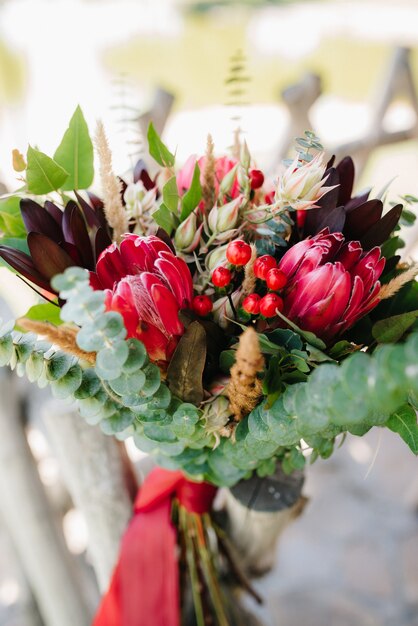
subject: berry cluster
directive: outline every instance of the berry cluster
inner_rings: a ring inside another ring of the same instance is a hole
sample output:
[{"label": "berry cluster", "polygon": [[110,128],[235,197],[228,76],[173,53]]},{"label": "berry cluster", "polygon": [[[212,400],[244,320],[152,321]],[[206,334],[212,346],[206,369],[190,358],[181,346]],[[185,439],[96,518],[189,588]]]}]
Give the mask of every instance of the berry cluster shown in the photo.
[{"label": "berry cluster", "polygon": [[[268,292],[262,296],[257,293],[252,293],[245,297],[242,303],[242,308],[247,314],[256,315],[260,314],[267,319],[275,316],[277,310],[283,311],[283,299],[276,293],[284,288],[287,283],[287,276],[277,267],[277,263],[274,257],[269,255],[264,255],[259,257],[255,260],[253,270],[256,278],[265,283],[262,287],[263,292],[267,288]],[[229,263],[236,268],[242,268],[250,261],[252,254],[251,246],[242,240],[236,240],[229,244],[226,251],[226,256]],[[223,266],[219,266],[212,272],[212,282],[215,287],[222,289],[227,288],[231,283],[233,278],[233,274],[231,270]]]}]

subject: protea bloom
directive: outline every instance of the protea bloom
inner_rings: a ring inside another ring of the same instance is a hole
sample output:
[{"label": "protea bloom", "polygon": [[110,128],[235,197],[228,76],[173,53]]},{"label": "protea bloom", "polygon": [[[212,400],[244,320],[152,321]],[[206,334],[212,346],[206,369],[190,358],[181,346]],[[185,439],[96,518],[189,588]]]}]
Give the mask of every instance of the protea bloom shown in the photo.
[{"label": "protea bloom", "polygon": [[300,165],[298,155],[295,159],[279,179],[276,191],[275,203],[281,209],[289,207],[295,210],[304,210],[316,207],[319,200],[334,187],[325,185],[327,177],[324,178],[326,167],[323,153],[318,153],[310,162]]},{"label": "protea bloom", "polygon": [[384,268],[385,260],[381,255],[380,248],[376,247],[365,253],[358,241],[346,241],[341,233],[330,233],[328,229],[323,229],[318,235],[295,244],[283,257],[278,267],[289,277],[284,296],[284,314],[303,329],[313,332],[325,341],[329,342],[345,331],[377,305],[379,301],[380,284],[378,280]]},{"label": "protea bloom", "polygon": [[129,337],[135,337],[143,342],[152,361],[167,362],[170,358],[184,329],[178,315],[180,309],[189,308],[193,297],[193,286],[191,274],[185,262],[174,255],[168,245],[156,236],[141,237],[136,235],[126,235],[119,247],[114,243],[102,253],[97,263],[96,272],[91,274],[91,283],[94,288],[107,290],[106,305],[109,310],[119,311],[123,317]]}]

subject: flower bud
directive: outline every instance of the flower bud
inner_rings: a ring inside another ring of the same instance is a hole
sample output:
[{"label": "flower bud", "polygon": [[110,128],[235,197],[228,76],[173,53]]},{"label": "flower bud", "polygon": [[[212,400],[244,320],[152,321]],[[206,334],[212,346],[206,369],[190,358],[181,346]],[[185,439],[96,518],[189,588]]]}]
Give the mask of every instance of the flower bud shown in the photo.
[{"label": "flower bud", "polygon": [[233,186],[237,171],[238,165],[237,163],[225,176],[222,180],[220,186],[220,190],[222,194],[228,194],[231,190]]},{"label": "flower bud", "polygon": [[[223,296],[225,297],[220,298],[214,302],[213,310],[213,314],[214,320],[218,323],[221,328],[226,328],[228,324],[230,319],[233,319],[234,315],[228,296]],[[236,290],[230,296],[234,305],[235,309],[238,307],[241,296],[241,290]]]},{"label": "flower bud", "polygon": [[203,225],[197,226],[197,219],[195,214],[191,213],[178,227],[175,233],[174,240],[175,247],[182,252],[191,252],[198,246]]},{"label": "flower bud", "polygon": [[220,265],[227,265],[226,253],[227,245],[223,245],[216,248],[210,252],[207,256],[205,261],[206,269],[211,272]]},{"label": "flower bud", "polygon": [[241,147],[240,160],[241,163],[244,169],[248,170],[249,166],[250,168],[251,156],[246,142],[245,139]]},{"label": "flower bud", "polygon": [[238,197],[230,202],[218,208],[218,213],[216,225],[216,232],[223,232],[234,228],[236,224],[238,219],[239,209],[242,198]]},{"label": "flower bud", "polygon": [[298,156],[294,161],[287,169],[279,181],[276,193],[276,203],[279,209],[290,207],[296,210],[301,210],[315,207],[320,198],[334,187],[325,187],[326,179],[323,178],[326,169],[326,165],[323,153],[320,153],[308,163],[299,166]]}]

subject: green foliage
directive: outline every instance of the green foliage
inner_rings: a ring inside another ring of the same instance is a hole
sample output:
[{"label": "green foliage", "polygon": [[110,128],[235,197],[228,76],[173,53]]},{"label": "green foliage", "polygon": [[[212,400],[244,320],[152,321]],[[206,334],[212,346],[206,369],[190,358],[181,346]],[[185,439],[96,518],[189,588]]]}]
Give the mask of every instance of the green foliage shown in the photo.
[{"label": "green foliage", "polygon": [[372,336],[380,343],[394,343],[400,340],[407,330],[411,328],[415,323],[418,317],[418,310],[415,311],[407,312],[377,321],[372,328]]},{"label": "green foliage", "polygon": [[179,196],[176,179],[176,176],[172,176],[165,184],[162,191],[163,201],[164,205],[169,209],[169,211],[177,215],[179,202]]},{"label": "green foliage", "polygon": [[174,166],[175,161],[175,157],[168,149],[162,141],[159,136],[152,123],[152,121],[149,126],[147,135],[149,147],[149,152],[150,154],[160,166],[169,168]]},{"label": "green foliage", "polygon": [[414,454],[418,455],[418,429],[416,411],[411,405],[406,404],[393,413],[387,422],[386,425],[389,429],[400,435],[414,453]]},{"label": "green foliage", "polygon": [[[0,230],[6,237],[17,238],[26,237],[26,230],[21,216],[20,207],[20,198],[17,196],[9,196],[11,197],[0,198]],[[2,239],[0,243],[4,244],[4,239]]]},{"label": "green foliage", "polygon": [[62,190],[67,191],[85,189],[92,184],[94,176],[94,159],[93,146],[85,119],[81,109],[78,105],[77,107],[62,140],[54,155],[55,162],[63,168],[68,173],[68,177],[61,186]]},{"label": "green foliage", "polygon": [[27,153],[27,168],[26,172],[27,188],[28,192],[37,195],[42,195],[61,188],[69,176],[68,172],[55,161],[43,153],[29,146]]},{"label": "green foliage", "polygon": [[30,320],[34,321],[49,322],[55,325],[59,325],[63,322],[60,317],[60,307],[51,303],[41,303],[43,304],[38,304],[31,307],[30,308],[23,317]]},{"label": "green foliage", "polygon": [[202,189],[200,181],[200,169],[198,163],[196,162],[190,187],[187,191],[182,198],[182,207],[180,217],[180,221],[183,222],[194,210],[198,205],[202,197]]},{"label": "green foliage", "polygon": [[163,202],[158,209],[152,213],[152,217],[154,221],[170,235],[176,223],[176,218],[172,212],[168,208]]},{"label": "green foliage", "polygon": [[[14,331],[11,324],[0,330],[0,365],[8,364],[42,387],[49,383],[56,397],[76,400],[81,416],[91,424],[99,424],[105,433],[124,437],[132,434],[139,448],[155,455],[157,462],[167,468],[180,469],[196,479],[204,479],[219,485],[230,486],[256,471],[262,476],[272,472],[278,461],[286,472],[303,469],[305,462],[301,439],[312,449],[311,461],[318,457],[327,458],[332,454],[337,434],[349,432],[362,436],[371,426],[386,426],[400,435],[414,453],[418,454],[418,429],[414,408],[418,395],[418,333],[412,333],[402,345],[380,345],[372,355],[357,351],[350,355],[353,345],[345,343],[335,348],[346,356],[340,365],[335,362],[319,362],[308,376],[299,368],[312,367],[314,363],[303,339],[295,331],[279,329],[260,337],[260,346],[266,356],[280,364],[282,379],[277,389],[268,371],[264,382],[269,388],[269,397],[254,409],[237,427],[234,440],[222,438],[217,448],[214,436],[206,431],[202,411],[195,405],[201,400],[184,401],[190,396],[183,390],[194,387],[187,372],[186,383],[177,381],[180,391],[161,380],[159,368],[150,362],[142,343],[132,338],[126,340],[122,317],[117,313],[104,311],[103,302],[104,294],[91,290],[87,271],[71,267],[53,280],[54,287],[66,301],[63,311],[67,320],[80,323],[79,346],[97,351],[97,367],[83,369],[76,359],[52,348],[29,333],[24,334]],[[182,366],[194,373],[201,366],[196,362],[203,330],[199,323],[193,321],[188,327],[179,359]],[[284,378],[292,372],[302,376],[302,381],[294,384],[282,384]]]}]

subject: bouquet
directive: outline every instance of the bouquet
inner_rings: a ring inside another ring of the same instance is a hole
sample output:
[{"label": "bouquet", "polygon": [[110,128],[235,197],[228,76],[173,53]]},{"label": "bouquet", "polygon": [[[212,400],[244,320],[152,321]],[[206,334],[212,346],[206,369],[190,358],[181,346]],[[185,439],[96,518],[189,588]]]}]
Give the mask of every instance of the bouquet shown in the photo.
[{"label": "bouquet", "polygon": [[[154,624],[174,625],[179,623],[180,590],[176,546],[191,586],[197,624],[204,624],[209,613],[218,624],[233,623],[221,589],[211,541],[212,530],[222,542],[221,532],[208,514],[217,487],[232,487],[255,476],[268,477],[279,467],[289,477],[319,457],[326,459],[347,433],[362,437],[372,426],[386,427],[399,434],[416,455],[418,451],[417,407],[418,403],[418,304],[417,265],[400,261],[400,225],[413,224],[415,197],[405,196],[400,204],[387,201],[387,190],[370,199],[370,189],[354,196],[354,165],[350,156],[337,163],[327,159],[318,138],[310,131],[296,141],[296,154],[270,181],[255,165],[246,144],[237,134],[231,155],[216,156],[210,135],[204,157],[193,156],[178,170],[173,155],[150,124],[148,133],[149,153],[161,169],[153,175],[141,160],[123,179],[115,176],[104,128],[99,122],[95,139],[100,168],[101,189],[97,195],[90,190],[93,180],[93,145],[82,112],[78,107],[53,158],[29,146],[26,159],[15,150],[13,161],[24,185],[15,193],[0,200],[0,257],[45,300],[16,323],[5,323],[0,333],[0,362],[42,386],[50,385],[55,396],[74,400],[82,417],[120,439],[132,436],[138,448],[151,454],[162,469],[152,474],[138,495],[133,519],[122,544],[121,558],[95,624],[145,624],[151,610]],[[134,559],[148,559],[147,568],[165,548],[174,557],[164,561],[164,579],[151,591],[146,567],[135,568]],[[146,529],[150,544],[139,557],[132,545]],[[134,596],[136,621],[123,621]]]}]

